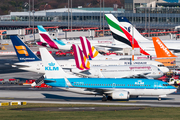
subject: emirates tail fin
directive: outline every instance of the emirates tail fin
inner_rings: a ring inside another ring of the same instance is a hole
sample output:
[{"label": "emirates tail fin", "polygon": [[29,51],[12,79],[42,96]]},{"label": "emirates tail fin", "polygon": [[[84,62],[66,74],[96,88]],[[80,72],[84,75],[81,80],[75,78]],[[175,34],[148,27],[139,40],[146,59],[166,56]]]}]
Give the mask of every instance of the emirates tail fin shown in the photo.
[{"label": "emirates tail fin", "polygon": [[90,62],[88,60],[83,54],[81,50],[78,45],[73,44],[72,47],[74,52],[74,56],[76,64],[76,67],[81,70],[88,69],[90,69]]},{"label": "emirates tail fin", "polygon": [[157,37],[152,37],[152,38],[154,45],[154,46],[156,53],[157,58],[174,57],[178,57],[177,56],[173,54],[161,40]]}]

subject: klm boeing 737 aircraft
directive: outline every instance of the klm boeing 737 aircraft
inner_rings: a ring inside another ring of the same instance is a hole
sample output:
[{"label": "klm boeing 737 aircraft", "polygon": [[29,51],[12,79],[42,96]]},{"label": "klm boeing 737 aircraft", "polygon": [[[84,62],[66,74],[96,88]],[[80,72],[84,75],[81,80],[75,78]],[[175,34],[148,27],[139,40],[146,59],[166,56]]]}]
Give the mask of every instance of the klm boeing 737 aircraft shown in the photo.
[{"label": "klm boeing 737 aircraft", "polygon": [[40,48],[40,51],[43,63],[43,66],[45,70],[45,76],[44,82],[48,85],[62,89],[69,91],[85,94],[100,95],[102,95],[102,101],[106,101],[107,99],[111,100],[112,99],[127,99],[127,100],[132,96],[137,96],[141,95],[142,96],[146,95],[153,96],[159,96],[159,100],[167,94],[168,94],[172,93],[176,91],[176,88],[172,86],[165,82],[157,80],[147,79],[136,79],[128,78],[130,79],[118,78],[80,78],[76,76],[65,73],[63,70],[55,60],[49,53],[46,48]]}]

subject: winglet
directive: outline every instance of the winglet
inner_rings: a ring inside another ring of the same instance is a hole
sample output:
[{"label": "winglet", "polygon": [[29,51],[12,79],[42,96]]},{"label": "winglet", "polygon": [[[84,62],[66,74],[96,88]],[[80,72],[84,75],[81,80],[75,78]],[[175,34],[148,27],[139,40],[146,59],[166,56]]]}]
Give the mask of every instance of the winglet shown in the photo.
[{"label": "winglet", "polygon": [[92,46],[88,39],[85,37],[80,37],[80,41],[82,46],[83,52],[86,58],[88,58],[89,55],[91,58],[95,58],[99,53],[95,48],[96,47]]},{"label": "winglet", "polygon": [[152,37],[154,45],[154,46],[156,53],[157,58],[170,57],[178,57],[173,54],[172,53],[162,41],[157,37]]},{"label": "winglet", "polygon": [[84,55],[83,57],[83,54],[81,50],[78,45],[73,44],[72,46],[73,48],[74,54],[76,65],[77,68],[81,70],[88,69],[90,69],[90,63]]},{"label": "winglet", "polygon": [[35,61],[39,61],[40,59],[30,50],[28,46],[27,46],[21,41],[19,37],[15,35],[11,35],[10,37],[15,50],[18,58],[20,62]]}]

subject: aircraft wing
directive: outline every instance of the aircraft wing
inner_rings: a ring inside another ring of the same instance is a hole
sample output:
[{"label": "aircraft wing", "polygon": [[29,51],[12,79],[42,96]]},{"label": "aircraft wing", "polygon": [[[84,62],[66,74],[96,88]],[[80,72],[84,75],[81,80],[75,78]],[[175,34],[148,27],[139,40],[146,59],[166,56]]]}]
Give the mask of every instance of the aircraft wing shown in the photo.
[{"label": "aircraft wing", "polygon": [[130,75],[125,75],[121,77],[117,77],[120,78],[145,78],[154,79],[150,77],[146,77],[146,75],[150,74],[150,72],[143,72],[145,73],[137,74],[133,74],[129,76]]},{"label": "aircraft wing", "polygon": [[98,94],[102,94],[106,93],[109,94],[107,93],[112,93],[113,90],[111,89],[103,89],[97,88],[99,89],[95,88],[87,88],[88,91],[97,92]]},{"label": "aircraft wing", "polygon": [[83,70],[85,71],[77,72],[73,72],[74,74],[81,75],[85,77],[96,78],[104,78],[104,77],[99,69],[98,74],[99,75],[95,75],[97,76],[91,74],[89,71],[90,70]]}]

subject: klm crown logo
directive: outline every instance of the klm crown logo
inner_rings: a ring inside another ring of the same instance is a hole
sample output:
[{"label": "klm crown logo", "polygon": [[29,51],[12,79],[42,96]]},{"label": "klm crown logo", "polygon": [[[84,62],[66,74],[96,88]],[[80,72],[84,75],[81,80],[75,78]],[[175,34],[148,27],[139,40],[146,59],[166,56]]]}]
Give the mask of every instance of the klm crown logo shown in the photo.
[{"label": "klm crown logo", "polygon": [[55,63],[52,62],[47,64],[50,66],[46,67],[45,66],[45,71],[58,71],[59,69],[59,67],[55,67]]},{"label": "klm crown logo", "polygon": [[121,97],[125,95],[122,93],[118,95],[121,96]]},{"label": "klm crown logo", "polygon": [[47,64],[50,66],[54,66],[55,64],[56,63],[51,63],[53,62]]}]

